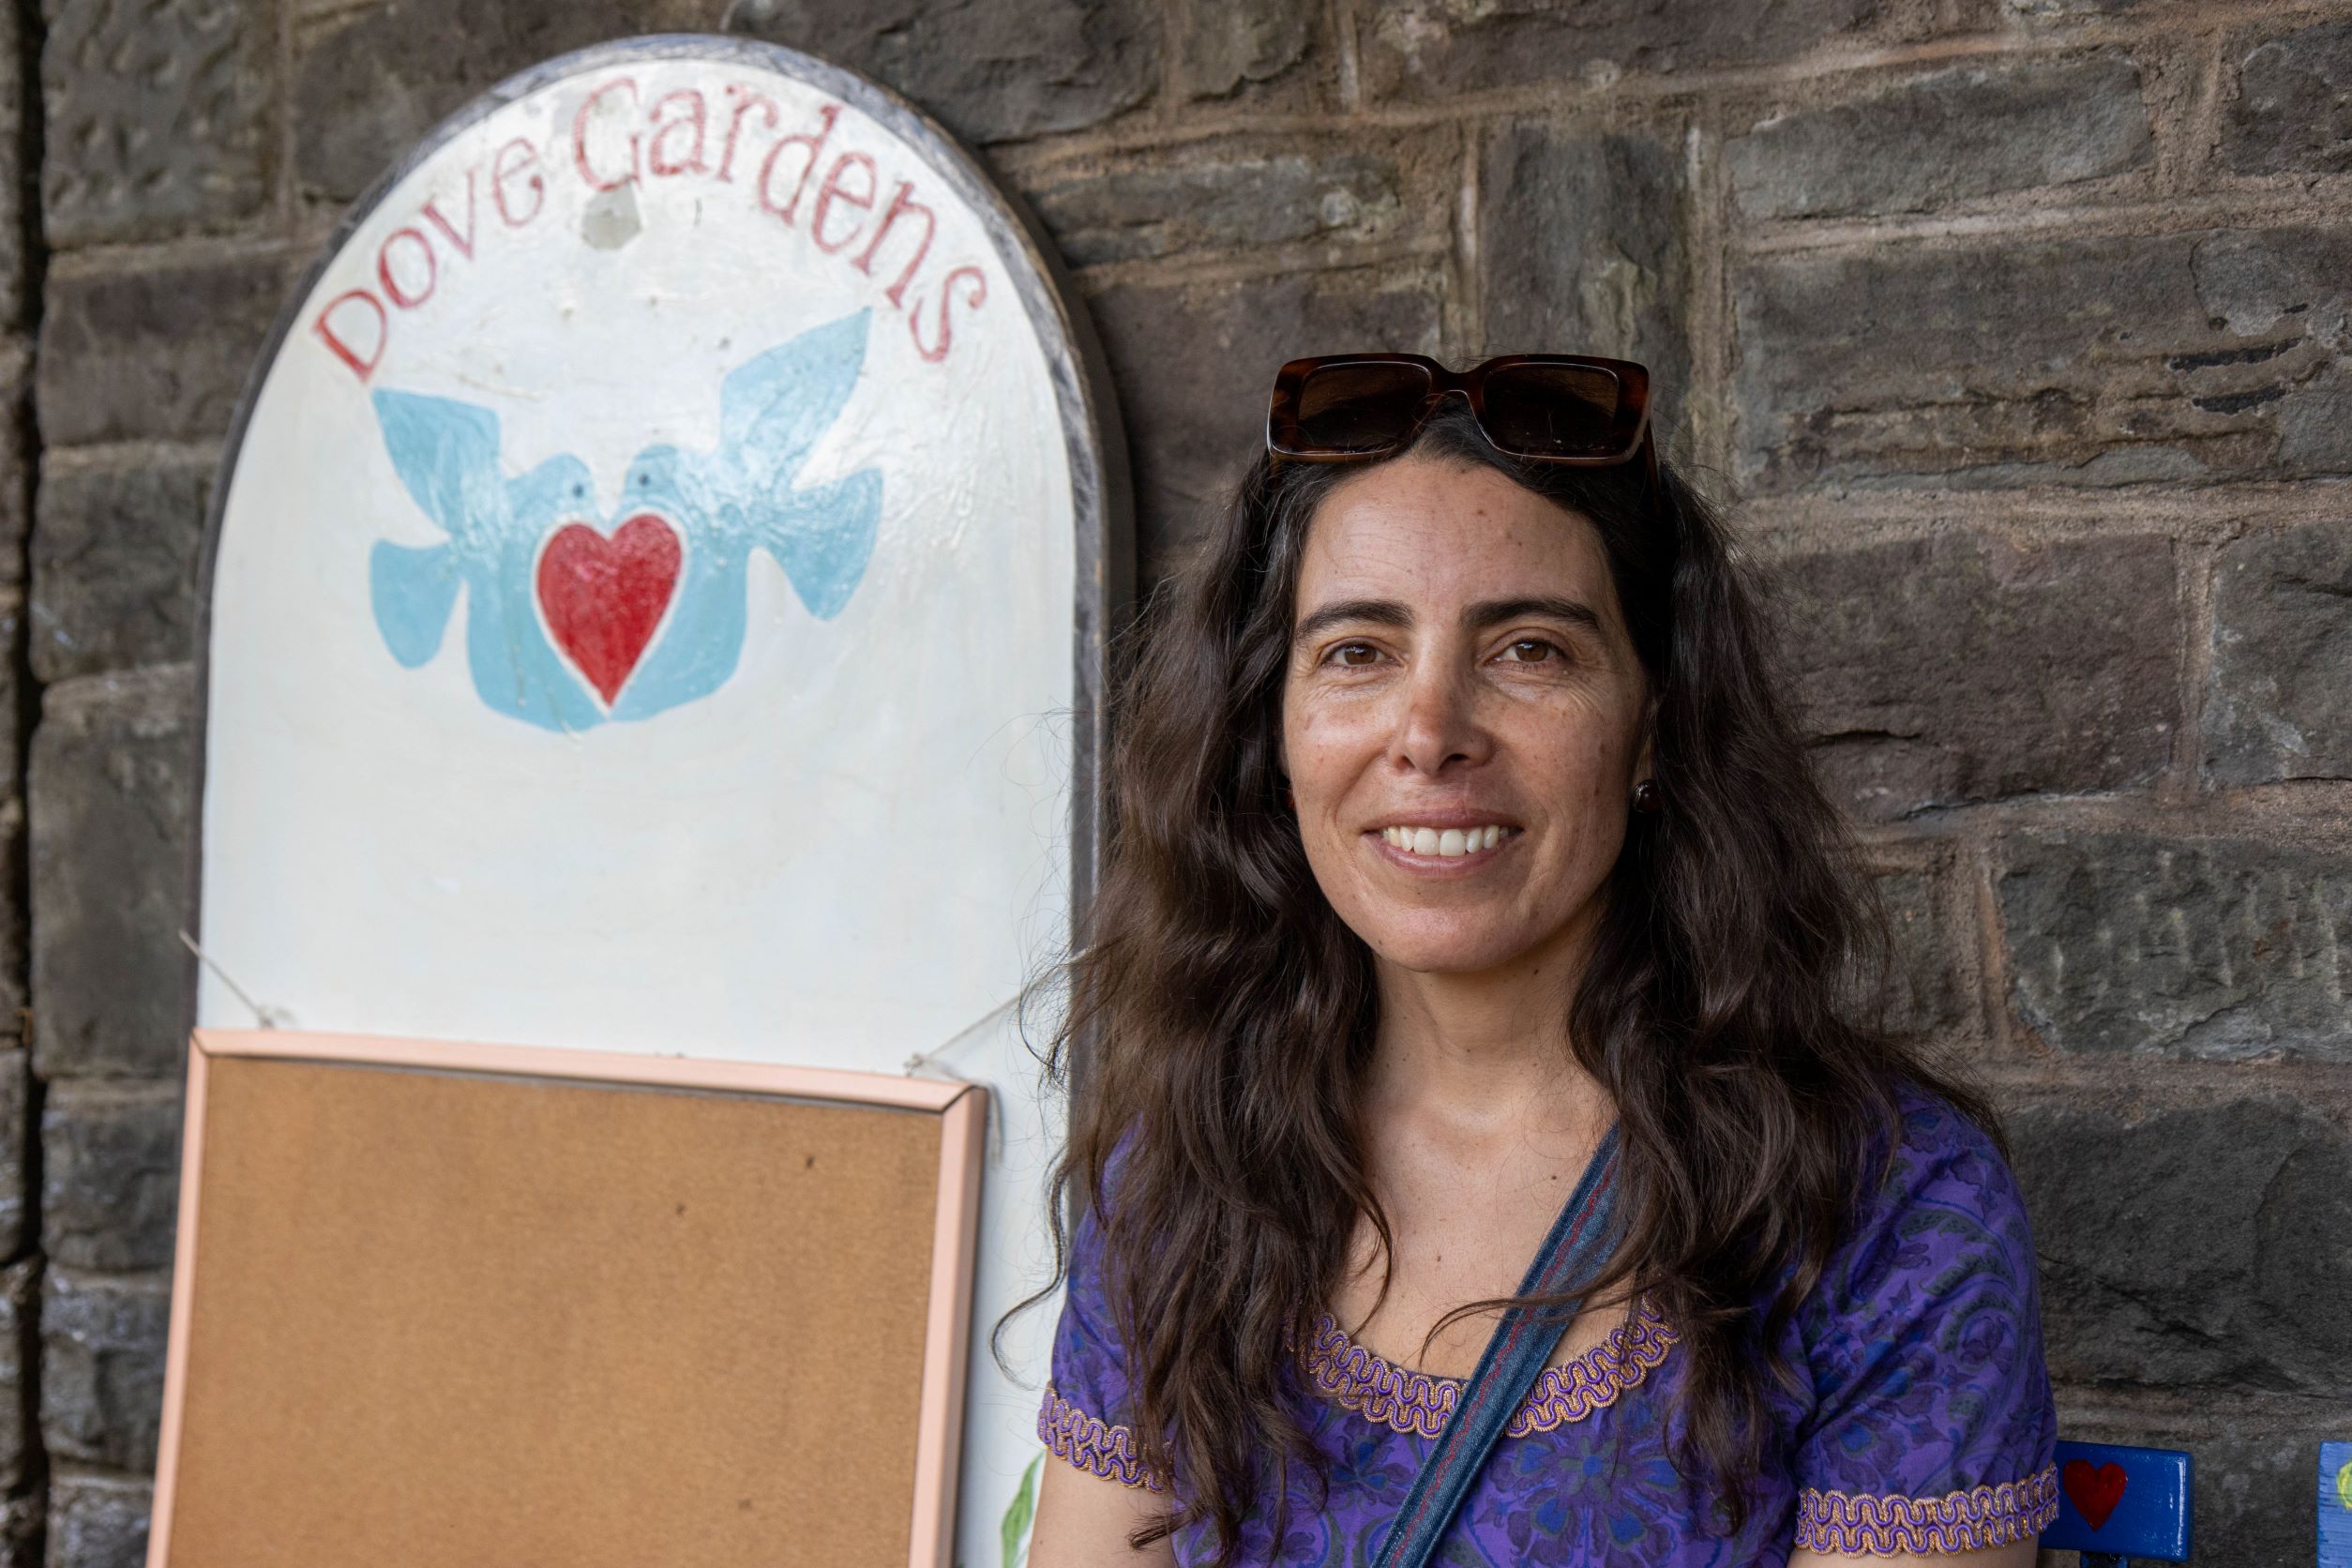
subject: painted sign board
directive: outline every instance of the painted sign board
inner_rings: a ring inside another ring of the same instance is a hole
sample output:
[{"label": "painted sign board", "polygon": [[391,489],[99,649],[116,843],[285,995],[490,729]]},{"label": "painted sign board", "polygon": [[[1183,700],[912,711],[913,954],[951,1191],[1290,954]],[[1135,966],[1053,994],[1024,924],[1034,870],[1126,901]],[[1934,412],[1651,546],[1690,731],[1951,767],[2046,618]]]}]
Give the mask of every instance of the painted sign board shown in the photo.
[{"label": "painted sign board", "polygon": [[[206,546],[198,1021],[901,1072],[912,1062],[989,1084],[1002,1115],[987,1169],[974,1324],[983,1334],[1044,1268],[1039,1187],[1059,1127],[1008,1003],[1063,946],[1093,858],[1104,622],[1123,595],[1128,548],[1119,437],[1085,327],[1040,246],[972,158],[917,111],[867,80],[786,50],[734,39],[654,37],[565,56],[503,85],[442,127],[356,206],[291,304],[246,396]],[[1031,1387],[974,1357],[961,1510],[962,1560],[994,1561],[1000,1523],[1029,1461],[1050,1309],[1021,1319],[1004,1348]]]}]

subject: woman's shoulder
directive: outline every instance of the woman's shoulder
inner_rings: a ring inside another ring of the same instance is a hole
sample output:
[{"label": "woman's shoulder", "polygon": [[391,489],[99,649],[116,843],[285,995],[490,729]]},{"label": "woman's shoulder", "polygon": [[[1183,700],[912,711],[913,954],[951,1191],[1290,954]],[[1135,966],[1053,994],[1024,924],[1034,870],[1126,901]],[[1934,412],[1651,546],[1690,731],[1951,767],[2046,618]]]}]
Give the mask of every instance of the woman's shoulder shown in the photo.
[{"label": "woman's shoulder", "polygon": [[1900,1117],[1900,1131],[1887,1153],[1874,1194],[1876,1208],[1899,1210],[1923,1204],[1952,1205],[1983,1213],[1989,1217],[2015,1213],[2022,1218],[2022,1198],[1995,1132],[1940,1093],[1907,1078],[1895,1084],[1893,1093]]},{"label": "woman's shoulder", "polygon": [[1123,1249],[1132,1257],[1130,1229],[1139,1223],[1130,1178],[1138,1145],[1138,1134],[1132,1126],[1120,1133],[1102,1160],[1099,1177],[1083,1166],[1072,1170],[1067,1194],[1075,1211],[1065,1260],[1067,1291],[1107,1319],[1112,1316],[1110,1299],[1117,1289],[1112,1276]]},{"label": "woman's shoulder", "polygon": [[1908,1078],[1898,1079],[1892,1090],[1900,1118],[1899,1132],[1886,1158],[1877,1191],[1885,1198],[1980,1194],[1989,1201],[2014,1198],[2014,1183],[1995,1133],[1945,1096]]},{"label": "woman's shoulder", "polygon": [[1794,1430],[1804,1514],[1798,1543],[1849,1552],[1868,1549],[1856,1521],[1907,1519],[1935,1549],[1960,1549],[1929,1527],[1957,1517],[1980,1521],[1961,1534],[1969,1547],[2028,1539],[2055,1516],[2055,1414],[2042,1345],[2035,1258],[2023,1199],[1993,1133],[1950,1100],[1918,1085],[1898,1091],[1899,1129],[1877,1143],[1877,1179],[1859,1196],[1851,1224],[1791,1324],[1811,1388]]},{"label": "woman's shoulder", "polygon": [[2034,1255],[2026,1202],[1994,1133],[1943,1095],[1907,1079],[1894,1088],[1900,1121],[1891,1146],[1883,1135],[1873,1143],[1872,1177],[1858,1192],[1848,1229],[1822,1281],[1830,1304],[1882,1298],[1891,1290],[1950,1297],[1987,1289],[2017,1298],[2021,1308],[2034,1297]]}]

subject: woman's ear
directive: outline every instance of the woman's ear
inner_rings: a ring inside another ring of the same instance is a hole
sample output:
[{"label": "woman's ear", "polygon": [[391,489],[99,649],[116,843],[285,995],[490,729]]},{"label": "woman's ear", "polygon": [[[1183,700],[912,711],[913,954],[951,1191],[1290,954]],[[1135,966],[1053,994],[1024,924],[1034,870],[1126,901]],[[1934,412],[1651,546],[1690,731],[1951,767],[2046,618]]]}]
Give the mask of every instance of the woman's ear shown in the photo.
[{"label": "woman's ear", "polygon": [[1655,734],[1659,698],[1653,691],[1646,694],[1641,706],[1637,745],[1632,776],[1635,783],[1655,776]]}]

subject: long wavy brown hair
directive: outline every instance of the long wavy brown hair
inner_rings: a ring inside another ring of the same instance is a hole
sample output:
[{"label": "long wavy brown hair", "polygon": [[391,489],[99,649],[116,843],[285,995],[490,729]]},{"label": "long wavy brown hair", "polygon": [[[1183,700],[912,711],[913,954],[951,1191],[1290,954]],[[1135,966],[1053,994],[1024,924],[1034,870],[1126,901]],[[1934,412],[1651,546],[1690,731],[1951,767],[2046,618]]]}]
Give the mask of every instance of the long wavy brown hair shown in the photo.
[{"label": "long wavy brown hair", "polygon": [[[1206,1521],[1229,1562],[1263,1486],[1285,1511],[1291,1463],[1323,1476],[1316,1451],[1280,1396],[1338,1287],[1359,1215],[1390,1240],[1357,1130],[1357,1097],[1378,1023],[1372,954],[1329,906],[1310,870],[1279,772],[1281,707],[1303,547],[1320,501],[1355,465],[1271,465],[1261,458],[1196,554],[1146,607],[1113,699],[1112,837],[1048,1063],[1074,1089],[1069,1139],[1051,1184],[1059,1279],[1073,1198],[1095,1210],[1131,1382],[1132,1418],[1146,1467],[1184,1478],[1176,1511],[1133,1537],[1137,1545]],[[1643,1291],[1681,1336],[1680,1466],[1704,1481],[1729,1531],[1745,1519],[1767,1431],[1767,1382],[1794,1377],[1772,1348],[1900,1130],[1894,1087],[1907,1078],[1998,1135],[1986,1104],[1880,1027],[1884,929],[1775,677],[1761,595],[1711,508],[1668,467],[1652,489],[1638,463],[1598,469],[1526,464],[1496,452],[1457,405],[1432,417],[1412,451],[1499,471],[1595,528],[1651,696],[1653,761],[1666,807],[1631,818],[1593,952],[1560,1025],[1560,1043],[1611,1095],[1621,1124],[1621,1244],[1585,1296]]]}]

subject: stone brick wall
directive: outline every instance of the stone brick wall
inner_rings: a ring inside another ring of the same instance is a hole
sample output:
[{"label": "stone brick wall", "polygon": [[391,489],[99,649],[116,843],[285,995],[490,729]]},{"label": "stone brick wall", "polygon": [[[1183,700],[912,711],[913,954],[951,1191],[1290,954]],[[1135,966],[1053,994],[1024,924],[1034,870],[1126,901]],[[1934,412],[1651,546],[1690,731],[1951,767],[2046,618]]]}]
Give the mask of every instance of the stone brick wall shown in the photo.
[{"label": "stone brick wall", "polygon": [[0,1562],[100,1568],[139,1562],[155,1448],[176,1154],[195,560],[205,492],[244,373],[288,282],[350,198],[431,122],[505,73],[568,48],[637,31],[731,30],[807,47],[897,84],[975,144],[1052,230],[1104,331],[1132,434],[1146,580],[1176,558],[1255,436],[1272,368],[1288,355],[1378,343],[1467,358],[1487,349],[1582,348],[1645,358],[1658,370],[1674,447],[1729,496],[1790,600],[1791,651],[1828,775],[1864,824],[1907,962],[1900,1018],[1976,1066],[2007,1108],[2042,1245],[2050,1352],[2070,1435],[2186,1445],[2200,1461],[2199,1562],[2240,1568],[2310,1560],[2314,1445],[2352,1425],[2352,0],[19,0],[0,15],[0,732],[16,749],[0,795],[0,1016],[23,1026],[0,1062]]}]

